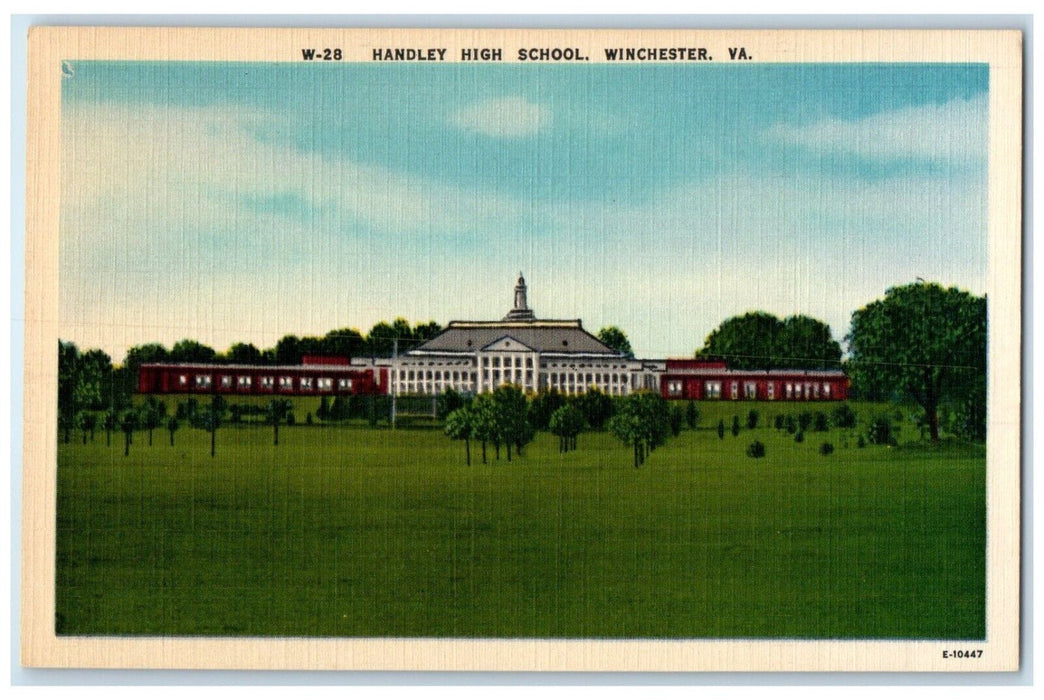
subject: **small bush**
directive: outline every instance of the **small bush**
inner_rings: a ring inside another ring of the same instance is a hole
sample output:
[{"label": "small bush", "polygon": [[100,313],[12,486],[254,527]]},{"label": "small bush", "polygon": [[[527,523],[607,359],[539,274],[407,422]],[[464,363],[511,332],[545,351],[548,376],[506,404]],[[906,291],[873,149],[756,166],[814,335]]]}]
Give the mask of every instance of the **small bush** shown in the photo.
[{"label": "small bush", "polygon": [[765,456],[765,448],[764,444],[756,440],[747,447],[746,452],[747,456],[753,458],[761,458]]},{"label": "small bush", "polygon": [[725,432],[725,424],[723,419],[720,419],[717,428],[717,432],[719,439],[723,439]]},{"label": "small bush", "polygon": [[813,418],[811,413],[806,411],[802,411],[798,416],[798,425],[801,432],[805,431],[811,426]]},{"label": "small bush", "polygon": [[313,425],[314,421],[313,422],[313,417],[311,412],[306,413],[306,419],[305,421],[308,426]]},{"label": "small bush", "polygon": [[288,426],[293,426],[296,422],[296,418],[293,412],[289,412],[286,416],[286,422]]},{"label": "small bush", "polygon": [[734,437],[739,435],[740,429],[740,422],[738,416],[733,416],[731,431]]},{"label": "small bush", "polygon": [[820,447],[820,454],[824,455],[824,456],[832,454],[834,451],[834,447],[832,443],[828,442],[823,442]]},{"label": "small bush", "polygon": [[857,447],[860,448],[865,448],[866,446],[866,441],[865,439],[861,434],[858,438],[857,443]]},{"label": "small bush", "polygon": [[856,424],[856,415],[847,403],[843,403],[837,407],[832,411],[831,418],[834,427],[844,429],[853,428]]},{"label": "small bush", "polygon": [[797,432],[798,427],[794,417],[790,415],[786,415],[784,422],[784,428],[789,434],[793,434]]},{"label": "small bush", "polygon": [[689,429],[695,429],[698,424],[700,416],[700,411],[695,401],[689,401],[686,407],[685,418]]},{"label": "small bush", "polygon": [[784,416],[781,414],[775,416],[774,421],[774,425],[775,429],[779,430],[783,429],[785,425]]},{"label": "small bush", "polygon": [[892,445],[896,444],[896,433],[899,431],[893,426],[889,417],[885,415],[876,416],[871,422],[867,434],[867,439],[871,444],[880,445]]},{"label": "small bush", "polygon": [[800,431],[795,434],[794,439],[796,443],[800,443],[804,442],[804,432]]},{"label": "small bush", "polygon": [[828,420],[825,413],[817,411],[814,415],[813,422],[813,429],[818,432],[824,432],[828,430]]},{"label": "small bush", "polygon": [[760,418],[760,414],[757,410],[751,409],[748,413],[746,419],[746,425],[748,429],[755,429],[757,426]]}]

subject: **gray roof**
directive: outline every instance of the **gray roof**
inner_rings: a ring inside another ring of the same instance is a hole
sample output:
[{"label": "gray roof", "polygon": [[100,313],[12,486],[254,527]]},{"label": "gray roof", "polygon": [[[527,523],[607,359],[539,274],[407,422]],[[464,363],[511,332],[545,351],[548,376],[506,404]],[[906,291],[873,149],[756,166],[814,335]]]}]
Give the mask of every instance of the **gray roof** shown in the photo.
[{"label": "gray roof", "polygon": [[415,352],[475,352],[505,337],[509,337],[538,352],[601,354],[609,356],[621,356],[617,352],[583,329],[579,321],[537,321],[528,322],[453,322],[439,335],[417,348]]}]

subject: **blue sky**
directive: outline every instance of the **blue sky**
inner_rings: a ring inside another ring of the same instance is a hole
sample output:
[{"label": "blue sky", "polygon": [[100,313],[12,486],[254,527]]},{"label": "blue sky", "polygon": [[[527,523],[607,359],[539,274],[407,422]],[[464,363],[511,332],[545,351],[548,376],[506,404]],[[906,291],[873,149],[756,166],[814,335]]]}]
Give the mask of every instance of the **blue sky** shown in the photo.
[{"label": "blue sky", "polygon": [[804,313],[826,320],[840,340],[853,310],[916,277],[985,292],[988,68],[980,65],[650,65],[288,64],[77,62],[63,85],[60,335],[85,347],[103,347],[118,361],[131,344],[193,337],[220,350],[239,340],[270,347],[282,334],[319,334],[346,325],[364,332],[376,321],[402,315],[413,321],[499,318],[509,309],[516,272],[527,274],[531,305],[542,318],[581,318],[591,331],[612,323],[626,330],[639,356],[688,356],[724,318],[758,308],[782,315]]}]

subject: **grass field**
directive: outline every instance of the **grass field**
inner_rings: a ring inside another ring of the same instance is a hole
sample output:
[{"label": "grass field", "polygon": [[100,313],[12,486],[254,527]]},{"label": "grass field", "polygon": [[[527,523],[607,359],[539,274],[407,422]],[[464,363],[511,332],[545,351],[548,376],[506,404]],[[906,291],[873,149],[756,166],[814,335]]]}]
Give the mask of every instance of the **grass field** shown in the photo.
[{"label": "grass field", "polygon": [[[768,427],[717,438],[717,418],[744,406],[703,405],[702,428],[668,440],[639,471],[631,466],[631,450],[605,434],[581,434],[578,451],[559,455],[557,438],[541,433],[521,458],[482,465],[473,443],[471,468],[464,465],[464,446],[435,431],[303,426],[280,429],[280,446],[273,447],[271,427],[222,428],[217,435],[217,457],[209,457],[209,434],[183,426],[171,448],[166,431],[156,430],[152,448],[140,432],[125,458],[122,434],[58,446],[57,629],[62,634],[679,638],[731,637],[983,639],[985,632],[985,458],[983,448],[953,444],[858,448],[839,433],[807,433],[804,444]],[[768,447],[765,459],[749,459],[743,452],[754,438]],[[762,407],[762,421],[789,409],[778,405]],[[831,456],[818,453],[825,439],[838,448]]]}]

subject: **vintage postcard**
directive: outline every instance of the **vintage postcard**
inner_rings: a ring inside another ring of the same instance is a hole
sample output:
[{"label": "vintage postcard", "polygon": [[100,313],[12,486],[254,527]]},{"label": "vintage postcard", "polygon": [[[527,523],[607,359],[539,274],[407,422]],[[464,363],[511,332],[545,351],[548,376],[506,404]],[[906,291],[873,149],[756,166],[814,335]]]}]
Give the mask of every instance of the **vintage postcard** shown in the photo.
[{"label": "vintage postcard", "polygon": [[29,74],[22,662],[28,666],[124,668],[685,671],[1013,671],[1019,667],[1020,349],[1022,35],[1017,31],[342,30],[35,27],[30,36]]}]

